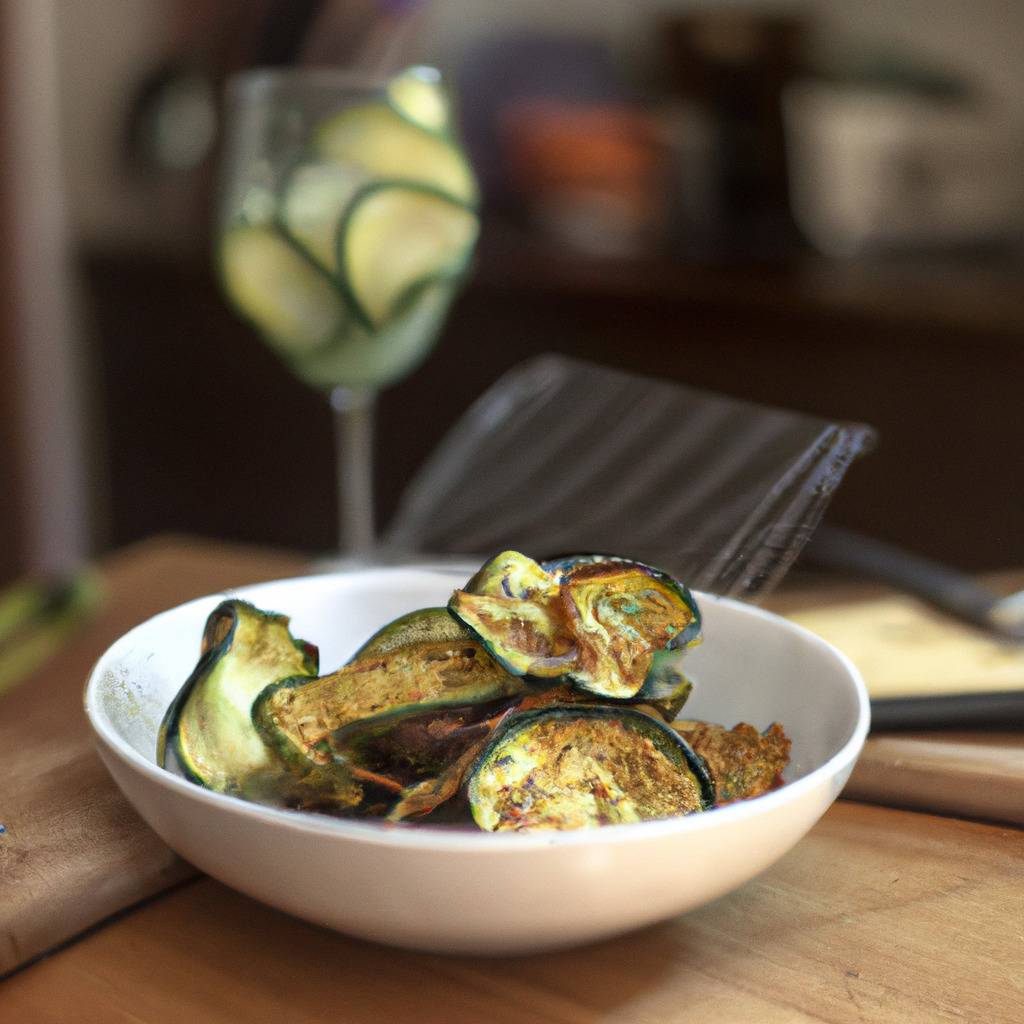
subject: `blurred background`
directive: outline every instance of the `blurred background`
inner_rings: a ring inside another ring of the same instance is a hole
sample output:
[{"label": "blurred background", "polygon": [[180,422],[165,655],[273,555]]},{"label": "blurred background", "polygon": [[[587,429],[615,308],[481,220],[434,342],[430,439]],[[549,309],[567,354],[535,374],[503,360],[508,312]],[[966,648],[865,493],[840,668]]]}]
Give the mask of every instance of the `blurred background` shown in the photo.
[{"label": "blurred background", "polygon": [[881,447],[848,477],[829,518],[969,570],[1024,564],[1024,429],[1020,417],[1024,359],[1024,63],[1024,5],[1017,0],[814,0],[801,3],[676,0],[448,0],[378,3],[331,0],[4,0],[2,11],[0,214],[5,232],[0,281],[7,314],[0,323],[0,583],[26,572],[45,572],[158,532],[172,531],[325,552],[336,539],[330,415],[322,399],[292,377],[229,309],[215,282],[210,253],[223,81],[251,65],[436,63],[456,82],[466,143],[484,187],[483,231],[475,272],[453,309],[439,346],[420,370],[382,396],[377,437],[378,519],[385,524],[414,470],[473,398],[507,368],[538,352],[557,351],[770,404],[874,424]]}]

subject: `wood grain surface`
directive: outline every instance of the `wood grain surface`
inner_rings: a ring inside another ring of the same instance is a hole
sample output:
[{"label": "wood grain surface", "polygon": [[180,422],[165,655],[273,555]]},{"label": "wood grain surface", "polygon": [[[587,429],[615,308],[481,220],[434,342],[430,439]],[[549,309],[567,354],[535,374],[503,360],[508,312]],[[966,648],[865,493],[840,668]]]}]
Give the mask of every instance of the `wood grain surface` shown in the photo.
[{"label": "wood grain surface", "polygon": [[134,625],[171,606],[219,589],[300,572],[304,563],[297,556],[195,540],[166,538],[130,547],[105,561],[101,572],[108,597],[101,612],[38,672],[0,700],[0,821],[6,829],[0,836],[0,975],[115,912],[194,873],[147,828],[114,785],[98,757],[82,708],[82,692],[88,671],[105,648]]},{"label": "wood grain surface", "polygon": [[204,879],[155,901],[7,980],[0,1005],[19,1024],[127,1024],[311,1022],[456,1024],[673,1024],[684,1021],[705,1024],[934,1024],[942,1021],[1019,1024],[1024,1003],[1024,833],[1014,830],[850,803],[838,803],[796,848],[763,876],[703,909],[628,936],[569,952],[503,960],[443,957],[395,951],[314,928]]}]

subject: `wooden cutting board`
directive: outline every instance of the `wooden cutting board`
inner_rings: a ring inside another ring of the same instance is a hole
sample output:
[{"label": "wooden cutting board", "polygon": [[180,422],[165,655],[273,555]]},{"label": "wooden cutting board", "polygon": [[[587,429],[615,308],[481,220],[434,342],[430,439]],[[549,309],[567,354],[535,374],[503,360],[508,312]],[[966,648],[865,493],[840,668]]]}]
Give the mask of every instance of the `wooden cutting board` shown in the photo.
[{"label": "wooden cutting board", "polygon": [[0,975],[54,947],[106,917],[195,874],[148,829],[114,785],[98,757],[81,705],[85,676],[101,653],[128,629],[170,606],[222,589],[302,572],[305,564],[297,556],[186,539],[165,538],[128,548],[104,561],[101,569],[108,597],[102,610],[38,672],[0,699],[0,861]]},{"label": "wooden cutting board", "polygon": [[873,803],[917,809],[957,816],[1005,822],[1024,826],[1024,734],[996,732],[984,734],[951,732],[870,736],[843,795],[847,798]]},{"label": "wooden cutting board", "polygon": [[[817,599],[804,608],[787,601],[787,616],[824,637],[849,656],[862,673],[873,701],[905,698],[944,697],[956,694],[1008,693],[1024,691],[1024,646],[1005,644],[933,610],[913,598],[890,594],[854,600]],[[951,729],[917,733],[890,733],[870,736],[844,793],[845,798],[1024,825],[1024,732],[1001,730],[964,732]],[[1002,577],[999,582],[1004,593],[1020,587],[1021,578]]]},{"label": "wooden cutting board", "polygon": [[846,653],[860,669],[873,701],[964,694],[1024,691],[1024,644],[1004,643],[932,609],[912,597],[892,594],[868,599],[830,603],[789,612],[787,617],[809,628]]}]

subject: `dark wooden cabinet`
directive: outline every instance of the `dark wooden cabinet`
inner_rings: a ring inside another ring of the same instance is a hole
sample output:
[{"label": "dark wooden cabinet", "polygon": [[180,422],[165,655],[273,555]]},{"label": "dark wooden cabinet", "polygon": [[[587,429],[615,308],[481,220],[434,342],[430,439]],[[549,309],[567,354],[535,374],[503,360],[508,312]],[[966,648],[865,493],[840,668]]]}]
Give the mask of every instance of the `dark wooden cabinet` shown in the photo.
[{"label": "dark wooden cabinet", "polygon": [[[620,264],[574,257],[515,233],[492,231],[484,241],[475,278],[456,304],[439,347],[417,373],[382,396],[377,437],[379,514],[386,521],[412,473],[472,399],[504,370],[537,352],[558,351],[746,398],[874,425],[882,437],[877,451],[851,471],[830,512],[831,518],[967,569],[1024,563],[1024,437],[1020,393],[1024,372],[1024,306],[1012,267],[944,264],[859,267],[810,262],[784,266],[698,267],[662,261]],[[85,260],[96,331],[109,470],[110,545],[166,528],[322,550],[333,542],[334,507],[329,416],[321,398],[294,380],[225,307],[205,266],[94,255]]]}]

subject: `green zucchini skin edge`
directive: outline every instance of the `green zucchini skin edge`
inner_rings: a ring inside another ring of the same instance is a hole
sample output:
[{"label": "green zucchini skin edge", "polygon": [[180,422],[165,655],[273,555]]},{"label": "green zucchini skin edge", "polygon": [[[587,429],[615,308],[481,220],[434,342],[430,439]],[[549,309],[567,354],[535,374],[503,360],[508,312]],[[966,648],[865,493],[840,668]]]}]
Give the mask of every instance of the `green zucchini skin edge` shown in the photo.
[{"label": "green zucchini skin edge", "polygon": [[228,285],[224,267],[223,240],[226,232],[238,227],[260,227],[273,232],[299,256],[321,278],[328,283],[339,298],[345,314],[350,320],[357,319],[352,308],[349,295],[337,279],[332,276],[290,232],[279,215],[275,214],[273,219],[263,225],[250,225],[245,219],[239,219],[219,235],[215,242],[213,252],[213,263],[218,283],[234,314],[260,337],[275,356],[288,367],[289,371],[301,377],[301,368],[303,361],[332,350],[344,336],[346,323],[341,324],[340,331],[310,349],[300,357],[295,356],[276,338],[253,319],[235,300]]},{"label": "green zucchini skin edge", "polygon": [[[231,649],[241,611],[269,620],[279,622],[287,628],[288,616],[263,611],[250,603],[237,599],[229,599],[222,602],[208,616],[202,639],[203,652],[192,672],[169,706],[158,730],[157,760],[162,766],[178,773],[193,783],[209,788],[203,779],[190,769],[180,747],[178,725],[181,713],[195,687]],[[303,666],[314,677],[319,670],[319,652],[316,646],[299,638],[291,637],[295,647],[303,656]],[[215,630],[225,616],[230,618],[230,627],[220,642],[214,643]]]},{"label": "green zucchini skin edge", "polygon": [[475,244],[470,245],[462,261],[412,283],[398,298],[384,325],[376,324],[363,306],[351,285],[348,275],[345,245],[349,223],[364,200],[373,193],[398,188],[436,197],[479,217],[479,203],[462,200],[437,187],[411,179],[393,178],[372,179],[352,195],[339,222],[336,239],[338,274],[336,283],[353,315],[362,327],[374,334],[406,313],[424,290],[447,281],[457,281],[469,272],[473,264]]},{"label": "green zucchini skin edge", "polygon": [[251,710],[251,719],[254,726],[265,742],[289,769],[301,773],[313,767],[313,763],[307,758],[282,734],[273,721],[265,712],[266,703],[272,695],[281,689],[298,687],[316,677],[304,676],[291,676],[270,684],[262,690],[253,702]]},{"label": "green zucchini skin edge", "polygon": [[677,733],[668,725],[658,719],[632,708],[601,705],[555,705],[528,711],[510,714],[497,730],[482,752],[467,779],[465,789],[469,801],[472,806],[475,779],[497,747],[501,745],[511,733],[528,727],[532,722],[549,716],[570,717],[600,717],[614,719],[626,718],[646,728],[656,731],[669,741],[669,745],[680,750],[687,765],[699,784],[701,795],[702,811],[713,809],[716,801],[716,789],[706,761]]},{"label": "green zucchini skin edge", "polygon": [[[688,701],[693,689],[693,682],[686,676],[673,669],[671,679],[674,684],[670,686],[666,671],[658,665],[658,655],[664,652],[656,652],[655,661],[640,691],[632,698],[626,698],[620,702],[627,704],[643,704],[657,709],[667,723],[673,721]],[[615,699],[603,698],[613,704],[618,703]]]},{"label": "green zucchini skin edge", "polygon": [[476,640],[476,636],[446,607],[432,607],[417,610],[399,617],[386,624],[370,637],[348,660],[348,664],[370,657],[386,654],[400,647],[409,645],[425,640],[447,641]]}]

